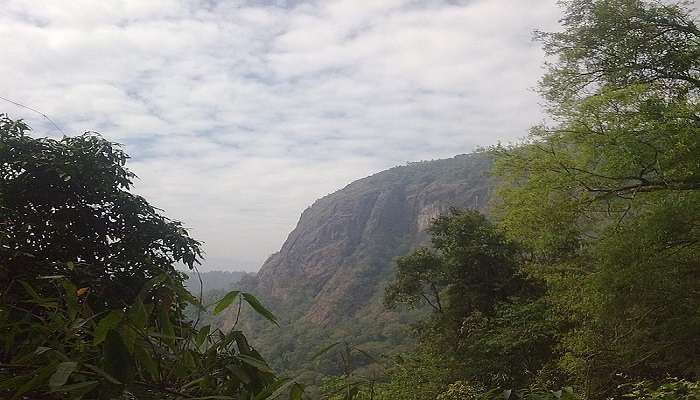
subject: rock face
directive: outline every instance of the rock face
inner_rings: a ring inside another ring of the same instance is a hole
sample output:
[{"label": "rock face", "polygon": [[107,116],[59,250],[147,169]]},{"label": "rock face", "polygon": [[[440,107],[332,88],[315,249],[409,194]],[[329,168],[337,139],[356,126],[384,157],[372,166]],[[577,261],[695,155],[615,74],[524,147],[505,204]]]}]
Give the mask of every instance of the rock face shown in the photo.
[{"label": "rock face", "polygon": [[394,259],[425,243],[427,236],[425,231],[432,219],[454,207],[483,209],[489,197],[492,185],[487,173],[491,163],[486,155],[472,154],[442,160],[414,163],[390,169],[352,183],[341,190],[320,199],[303,212],[297,225],[279,251],[265,262],[256,277],[246,277],[243,282],[245,288],[254,292],[279,316],[283,323],[331,326],[340,321],[347,321],[368,313],[368,306],[380,311],[381,294],[392,274]]}]

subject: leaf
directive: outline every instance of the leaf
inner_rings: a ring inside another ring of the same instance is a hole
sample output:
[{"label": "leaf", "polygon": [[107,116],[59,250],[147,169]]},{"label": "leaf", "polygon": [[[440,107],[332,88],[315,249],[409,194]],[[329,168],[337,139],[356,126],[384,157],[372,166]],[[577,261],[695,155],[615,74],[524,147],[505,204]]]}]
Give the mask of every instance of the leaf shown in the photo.
[{"label": "leaf", "polygon": [[146,345],[142,346],[135,346],[134,351],[134,356],[137,362],[142,366],[145,371],[142,371],[141,374],[144,375],[144,372],[150,375],[151,379],[156,380],[159,376],[158,364],[153,359],[151,355],[148,351]]},{"label": "leaf", "polygon": [[199,329],[199,330],[195,339],[195,343],[199,346],[200,346],[204,343],[208,336],[210,331],[210,325],[206,325]]},{"label": "leaf", "polygon": [[43,384],[44,380],[49,377],[54,369],[53,367],[49,365],[38,370],[33,373],[33,377],[27,382],[15,390],[12,399],[23,399],[23,394],[36,388]]},{"label": "leaf", "polygon": [[146,325],[148,318],[148,314],[145,308],[141,299],[137,299],[135,303],[131,307],[128,313],[129,321],[138,329],[143,329]]},{"label": "leaf", "polygon": [[295,383],[292,387],[290,391],[290,400],[302,400],[303,398],[304,390],[304,386],[303,385],[299,383]]},{"label": "leaf", "polygon": [[324,354],[328,352],[336,346],[342,343],[340,342],[335,342],[325,347],[313,355],[310,361],[312,361],[318,358]]},{"label": "leaf", "polygon": [[165,338],[167,341],[172,342],[176,336],[175,329],[173,325],[171,320],[170,309],[168,305],[164,304],[159,306],[157,312],[157,316],[162,334],[159,333],[160,337]]},{"label": "leaf", "polygon": [[84,364],[85,367],[89,369],[103,377],[108,381],[116,385],[121,385],[122,383],[112,376],[103,370],[98,367],[91,364]]},{"label": "leaf", "polygon": [[99,384],[99,381],[93,381],[89,381],[81,382],[69,385],[65,385],[52,390],[47,393],[63,392],[67,392],[74,391],[90,387]]},{"label": "leaf", "polygon": [[19,282],[30,295],[34,300],[38,300],[39,301],[42,299],[32,287],[32,286],[27,283],[24,281],[20,280]]},{"label": "leaf", "polygon": [[65,275],[47,275],[45,276],[39,276],[35,279],[46,280],[55,280],[67,278],[66,277]]},{"label": "leaf", "polygon": [[254,399],[257,400],[273,400],[286,393],[287,389],[296,383],[293,379],[284,378],[274,383],[271,387],[257,395]]},{"label": "leaf", "polygon": [[236,300],[240,293],[240,291],[231,291],[225,295],[222,299],[217,302],[213,311],[213,315],[217,315],[232,304]]},{"label": "leaf", "polygon": [[123,316],[121,312],[115,310],[108,313],[105,317],[101,319],[96,328],[94,333],[93,342],[94,345],[98,345],[104,341],[110,331],[114,329],[121,321]]},{"label": "leaf", "polygon": [[346,400],[350,400],[354,399],[357,395],[359,391],[359,389],[357,386],[353,386],[355,387],[350,388],[346,394],[344,398]]},{"label": "leaf", "polygon": [[53,348],[47,347],[39,346],[41,347],[37,347],[37,348],[34,352],[35,355],[40,355],[52,349]]},{"label": "leaf", "polygon": [[274,373],[274,372],[263,360],[247,355],[240,354],[236,356],[236,357],[243,362],[263,372]]},{"label": "leaf", "polygon": [[267,309],[262,304],[256,297],[249,293],[242,293],[243,298],[256,312],[275,324],[279,327],[279,324],[274,314]]},{"label": "leaf", "polygon": [[55,372],[51,376],[49,380],[49,386],[52,388],[56,388],[65,385],[65,384],[70,376],[77,368],[77,362],[63,362],[58,365]]},{"label": "leaf", "polygon": [[75,319],[79,311],[78,295],[76,294],[77,290],[75,286],[71,283],[65,280],[62,283],[65,291],[64,300],[68,311],[68,315],[71,320]]},{"label": "leaf", "polygon": [[185,384],[180,387],[180,391],[183,391],[189,387],[197,384],[207,379],[207,377],[200,377]]},{"label": "leaf", "polygon": [[105,371],[120,381],[126,383],[130,382],[133,375],[133,365],[131,356],[120,334],[113,330],[108,333],[103,350],[103,363]]}]

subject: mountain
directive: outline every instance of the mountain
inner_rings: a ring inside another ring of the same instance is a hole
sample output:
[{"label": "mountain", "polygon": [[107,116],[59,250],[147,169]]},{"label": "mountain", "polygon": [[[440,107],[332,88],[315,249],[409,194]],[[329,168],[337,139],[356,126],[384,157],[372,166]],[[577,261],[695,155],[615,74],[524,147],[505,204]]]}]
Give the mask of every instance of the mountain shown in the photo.
[{"label": "mountain", "polygon": [[199,275],[195,272],[188,271],[186,280],[184,283],[186,288],[192,292],[198,294],[202,290],[205,292],[214,290],[217,291],[229,289],[248,273],[240,271],[212,271],[200,272]]},{"label": "mountain", "polygon": [[[386,310],[382,305],[383,289],[392,278],[394,259],[427,242],[426,230],[432,219],[454,207],[484,209],[493,186],[487,174],[492,161],[484,154],[470,154],[442,160],[419,162],[393,168],[354,182],[342,189],[318,200],[303,212],[296,227],[289,235],[282,248],[265,262],[256,276],[245,276],[239,285],[255,294],[281,319],[281,330],[247,317],[244,328],[256,332],[256,343],[276,368],[288,371],[302,371],[308,368],[308,356],[332,341],[346,340],[369,352],[384,353],[387,349],[402,350],[411,345],[410,326],[420,311],[396,312]],[[222,324],[225,329],[231,329],[238,318],[231,314],[226,316]]]}]

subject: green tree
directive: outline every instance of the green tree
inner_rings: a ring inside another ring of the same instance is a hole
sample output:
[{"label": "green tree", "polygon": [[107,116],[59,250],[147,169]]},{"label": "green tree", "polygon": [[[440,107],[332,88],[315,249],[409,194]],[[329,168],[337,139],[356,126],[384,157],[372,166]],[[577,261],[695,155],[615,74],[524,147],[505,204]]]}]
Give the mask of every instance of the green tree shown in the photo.
[{"label": "green tree", "polygon": [[451,358],[454,370],[451,374],[456,379],[462,379],[490,386],[527,385],[536,380],[538,370],[550,359],[554,340],[554,322],[549,319],[547,306],[538,300],[540,293],[539,284],[524,274],[520,269],[522,254],[518,246],[479,212],[468,210],[452,210],[450,214],[437,218],[430,229],[432,247],[419,249],[407,256],[398,259],[395,280],[387,287],[385,299],[389,307],[404,304],[414,306],[422,302],[430,305],[434,311],[431,317],[418,325],[419,340],[423,350],[442,358]]},{"label": "green tree", "polygon": [[437,314],[459,321],[474,312],[491,313],[496,303],[509,297],[519,289],[521,282],[515,278],[517,263],[517,247],[500,232],[482,215],[476,211],[453,209],[449,215],[438,217],[429,228],[432,248],[420,248],[410,255],[398,258],[394,281],[386,288],[385,302],[390,308],[400,304],[414,306],[423,302],[429,304]]},{"label": "green tree", "polygon": [[547,282],[547,300],[568,330],[561,342],[563,353],[558,365],[571,375],[589,398],[602,398],[613,391],[622,380],[661,379],[667,374],[696,380],[700,372],[698,345],[700,293],[697,277],[700,272],[700,30],[685,5],[633,0],[568,0],[561,33],[539,33],[551,61],[540,88],[547,101],[552,123],[533,128],[529,140],[517,146],[493,149],[498,158],[496,170],[502,179],[500,224],[523,244],[530,256],[528,268]]},{"label": "green tree", "polygon": [[[60,399],[99,398],[179,399],[212,396],[234,399],[271,398],[291,391],[294,398],[300,398],[301,386],[292,381],[279,380],[241,332],[236,330],[226,333],[183,318],[183,310],[188,303],[205,312],[205,307],[183,287],[184,275],[175,270],[175,263],[181,262],[193,269],[201,255],[199,243],[190,237],[180,223],[166,218],[142,198],[129,192],[134,175],[124,167],[128,156],[117,146],[92,133],[57,140],[32,138],[23,122],[0,115],[0,398]],[[255,310],[274,322],[274,317],[249,293],[231,292],[212,305],[216,314],[231,305],[245,301]]]}]

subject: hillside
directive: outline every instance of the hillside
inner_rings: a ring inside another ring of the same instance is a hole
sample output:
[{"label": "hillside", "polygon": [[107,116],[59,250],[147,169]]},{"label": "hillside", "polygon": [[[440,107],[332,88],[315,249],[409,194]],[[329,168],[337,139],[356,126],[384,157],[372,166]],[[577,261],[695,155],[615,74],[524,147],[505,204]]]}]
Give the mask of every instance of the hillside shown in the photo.
[{"label": "hillside", "polygon": [[188,271],[185,283],[185,287],[192,292],[198,294],[202,289],[204,292],[213,291],[221,291],[229,289],[241,279],[246,273],[242,271],[206,271],[198,273]]},{"label": "hillside", "polygon": [[[453,207],[484,209],[492,186],[486,174],[492,162],[484,155],[472,154],[442,160],[414,163],[390,169],[352,183],[341,190],[320,199],[303,212],[296,227],[290,234],[280,250],[266,261],[256,276],[245,276],[240,285],[257,294],[281,320],[282,330],[248,321],[248,328],[256,331],[257,344],[274,365],[283,370],[299,370],[316,350],[335,340],[347,340],[371,352],[381,354],[388,350],[399,351],[411,345],[410,326],[419,311],[396,313],[385,310],[381,303],[384,288],[392,274],[393,260],[425,242],[425,230],[433,218]],[[224,328],[230,329],[235,321],[235,315],[228,315],[223,322]]]}]

